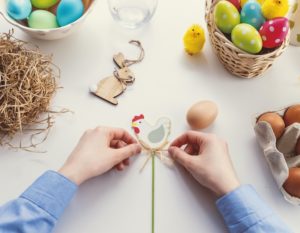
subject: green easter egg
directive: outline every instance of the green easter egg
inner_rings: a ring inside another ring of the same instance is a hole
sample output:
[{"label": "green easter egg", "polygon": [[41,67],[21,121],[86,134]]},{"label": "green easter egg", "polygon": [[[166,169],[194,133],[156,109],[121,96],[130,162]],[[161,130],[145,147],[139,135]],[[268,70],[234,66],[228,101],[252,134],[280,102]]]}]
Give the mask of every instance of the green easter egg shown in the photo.
[{"label": "green easter egg", "polygon": [[28,19],[28,24],[30,28],[41,29],[48,29],[55,28],[59,27],[57,23],[56,16],[50,12],[43,10],[34,10],[30,15]]},{"label": "green easter egg", "polygon": [[243,23],[236,26],[232,31],[231,38],[233,43],[239,48],[249,53],[254,54],[259,53],[262,49],[262,40],[260,35],[258,31],[252,26],[248,24]]},{"label": "green easter egg", "polygon": [[240,23],[240,15],[236,7],[231,3],[227,1],[223,0],[220,0],[216,5],[214,11],[214,19],[217,26],[223,33],[231,33],[234,27]]},{"label": "green easter egg", "polygon": [[45,9],[53,6],[59,1],[57,0],[31,0],[32,5],[37,8],[41,9]]}]

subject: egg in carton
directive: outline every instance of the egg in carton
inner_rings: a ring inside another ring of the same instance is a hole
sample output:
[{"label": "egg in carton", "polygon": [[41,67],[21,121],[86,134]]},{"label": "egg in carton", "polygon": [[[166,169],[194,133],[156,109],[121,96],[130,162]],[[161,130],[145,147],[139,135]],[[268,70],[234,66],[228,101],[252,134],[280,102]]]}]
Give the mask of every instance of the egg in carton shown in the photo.
[{"label": "egg in carton", "polygon": [[[297,144],[297,142],[300,138],[300,123],[294,123],[286,127],[281,137],[277,139],[271,126],[268,122],[263,121],[257,122],[259,118],[262,114],[258,114],[253,120],[254,128],[257,140],[264,153],[266,159],[272,174],[277,185],[286,200],[290,203],[296,205],[300,205],[300,197],[292,196],[284,189],[284,185],[287,180],[289,176],[289,168],[300,167],[300,155],[296,153],[295,149]],[[276,113],[283,117],[288,107],[278,110],[272,112]]]}]

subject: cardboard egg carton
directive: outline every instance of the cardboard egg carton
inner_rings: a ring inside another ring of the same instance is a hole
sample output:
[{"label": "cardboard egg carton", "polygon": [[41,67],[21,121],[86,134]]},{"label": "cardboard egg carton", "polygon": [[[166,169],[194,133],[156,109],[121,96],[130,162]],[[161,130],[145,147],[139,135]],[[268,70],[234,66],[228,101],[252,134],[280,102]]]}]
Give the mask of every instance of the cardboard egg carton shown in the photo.
[{"label": "cardboard egg carton", "polygon": [[[257,140],[264,153],[266,159],[272,174],[277,184],[285,199],[290,203],[296,205],[300,205],[300,198],[294,197],[287,193],[283,187],[283,185],[288,177],[289,173],[289,168],[294,167],[300,167],[300,155],[295,155],[295,148],[297,141],[300,137],[300,123],[295,123],[287,127],[282,135],[277,141],[270,124],[266,122],[256,122],[261,114],[259,114],[254,118],[253,122]],[[288,107],[283,109],[275,111],[271,111],[283,116],[285,112]]]}]

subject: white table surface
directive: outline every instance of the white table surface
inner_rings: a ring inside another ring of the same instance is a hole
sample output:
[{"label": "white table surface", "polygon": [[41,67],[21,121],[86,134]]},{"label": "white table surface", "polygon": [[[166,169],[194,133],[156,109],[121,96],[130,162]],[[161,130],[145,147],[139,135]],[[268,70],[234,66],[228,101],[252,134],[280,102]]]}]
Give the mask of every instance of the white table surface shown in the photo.
[{"label": "white table surface", "polygon": [[[85,129],[101,125],[119,126],[130,130],[131,117],[142,112],[151,123],[161,116],[170,116],[173,124],[171,140],[189,128],[185,120],[186,111],[195,101],[207,99],[215,101],[218,105],[220,113],[214,125],[205,131],[215,133],[228,140],[234,165],[242,182],[252,184],[261,195],[295,232],[299,232],[300,226],[299,218],[300,208],[291,205],[284,200],[272,177],[262,153],[256,141],[251,121],[254,114],[292,104],[300,100],[300,71],[299,64],[300,48],[291,47],[281,56],[267,73],[258,79],[245,80],[234,77],[226,72],[213,53],[208,40],[201,56],[191,57],[183,52],[182,37],[186,29],[195,22],[204,25],[204,2],[199,0],[177,1],[159,1],[159,6],[151,22],[140,30],[132,31],[121,28],[112,19],[107,7],[107,1],[100,0],[80,31],[65,39],[54,41],[39,41],[30,38],[22,32],[16,29],[16,36],[37,44],[45,53],[53,53],[55,62],[61,69],[62,74],[60,83],[64,88],[56,95],[53,105],[66,107],[74,111],[74,115],[66,114],[56,118],[56,122],[47,140],[40,148],[48,151],[44,154],[37,154],[20,151],[15,151],[0,148],[0,205],[17,196],[41,174],[48,169],[58,169],[67,157]],[[55,229],[54,233],[122,233],[149,233],[151,228],[151,168],[149,164],[141,175],[138,171],[146,158],[143,154],[133,161],[129,169],[121,173],[113,171],[83,184]],[[178,167],[170,169],[157,160],[156,207],[156,233],[171,233],[226,232],[225,226],[214,205],[215,199],[211,193],[202,188],[182,169]],[[138,39],[143,43],[146,53],[143,63],[131,67],[136,75],[136,83],[119,98],[119,105],[115,107],[89,94],[88,86],[111,74],[113,70],[112,55],[120,51],[133,58],[138,54],[138,49],[126,43],[131,39]],[[7,32],[10,26],[1,19],[0,24],[1,32]]]}]

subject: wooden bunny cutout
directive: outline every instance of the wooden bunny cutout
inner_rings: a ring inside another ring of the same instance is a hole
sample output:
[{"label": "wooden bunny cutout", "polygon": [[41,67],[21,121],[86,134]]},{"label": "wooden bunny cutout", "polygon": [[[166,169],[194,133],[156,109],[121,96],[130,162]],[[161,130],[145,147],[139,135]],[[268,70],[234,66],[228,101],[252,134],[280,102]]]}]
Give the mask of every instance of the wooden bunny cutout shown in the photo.
[{"label": "wooden bunny cutout", "polygon": [[125,59],[123,54],[121,53],[116,54],[113,58],[114,61],[119,68],[114,71],[113,75],[103,79],[96,85],[90,86],[90,92],[108,102],[114,105],[118,104],[116,97],[120,95],[125,91],[127,86],[133,84],[135,80],[134,73],[127,67],[133,64],[135,64],[142,61],[144,57],[144,51],[139,41],[131,41],[128,43],[134,44],[140,48],[141,52],[140,57],[136,60],[129,60]]}]

